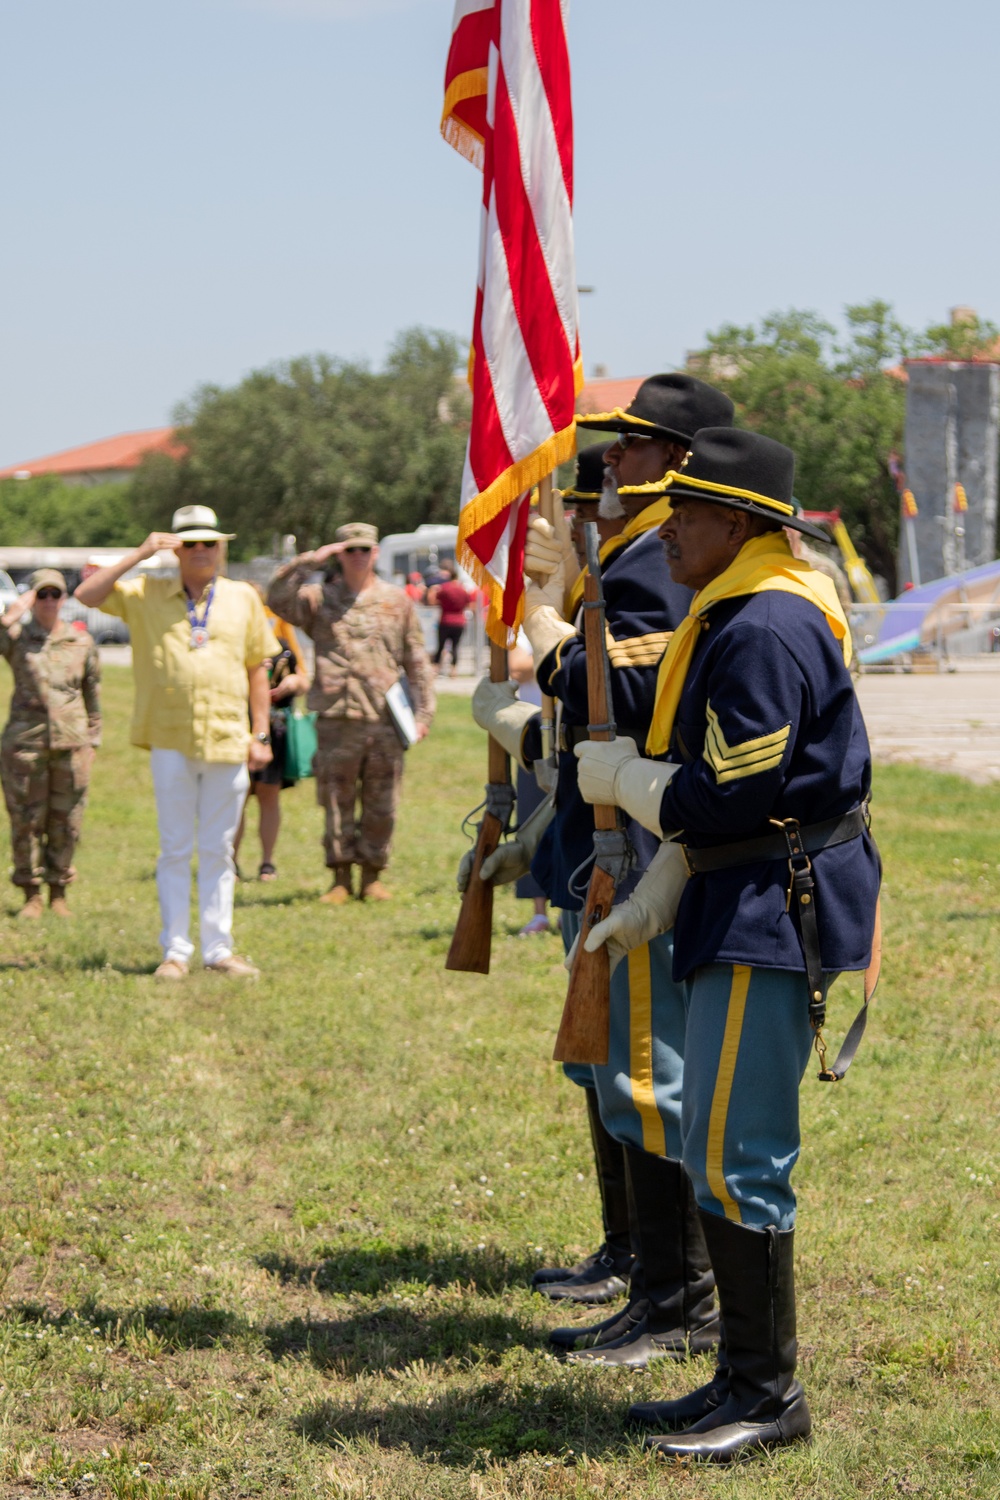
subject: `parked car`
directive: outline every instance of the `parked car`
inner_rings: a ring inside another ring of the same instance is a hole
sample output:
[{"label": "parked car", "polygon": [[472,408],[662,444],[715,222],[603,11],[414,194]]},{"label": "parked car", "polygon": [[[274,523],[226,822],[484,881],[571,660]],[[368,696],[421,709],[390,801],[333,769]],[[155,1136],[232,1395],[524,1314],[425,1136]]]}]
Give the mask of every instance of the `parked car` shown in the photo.
[{"label": "parked car", "polygon": [[63,604],[61,616],[66,623],[72,625],[78,624],[88,631],[98,645],[113,644],[128,644],[130,637],[125,622],[98,609],[86,608],[71,596]]},{"label": "parked car", "polygon": [[0,613],[4,612],[18,598],[18,590],[7,572],[0,568]]}]

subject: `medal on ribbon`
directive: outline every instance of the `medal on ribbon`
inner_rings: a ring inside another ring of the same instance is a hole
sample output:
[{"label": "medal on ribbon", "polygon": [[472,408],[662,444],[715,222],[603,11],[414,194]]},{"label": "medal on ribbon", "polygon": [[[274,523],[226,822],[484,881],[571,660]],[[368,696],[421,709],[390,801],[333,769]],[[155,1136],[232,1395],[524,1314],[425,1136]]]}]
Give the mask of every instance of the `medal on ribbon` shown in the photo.
[{"label": "medal on ribbon", "polygon": [[196,650],[205,647],[209,641],[208,618],[214,594],[215,583],[214,578],[207,595],[203,615],[199,618],[194,601],[186,595],[186,606],[190,624],[190,630],[189,649]]}]

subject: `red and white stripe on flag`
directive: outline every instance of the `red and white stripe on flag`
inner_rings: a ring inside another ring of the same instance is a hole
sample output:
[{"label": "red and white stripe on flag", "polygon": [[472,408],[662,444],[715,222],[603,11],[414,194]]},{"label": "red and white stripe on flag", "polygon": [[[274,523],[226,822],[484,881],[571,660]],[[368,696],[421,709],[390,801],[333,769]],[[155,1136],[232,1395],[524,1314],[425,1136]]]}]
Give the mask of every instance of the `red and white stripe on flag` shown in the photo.
[{"label": "red and white stripe on flag", "polygon": [[459,515],[459,558],[490,594],[487,628],[492,638],[508,645],[523,609],[523,558],[530,488],[575,452],[574,405],[582,380],[572,219],[573,183],[573,127],[566,22],[569,0],[456,0],[448,62],[442,131],[446,139],[483,170],[481,242],[470,366],[472,416]]}]

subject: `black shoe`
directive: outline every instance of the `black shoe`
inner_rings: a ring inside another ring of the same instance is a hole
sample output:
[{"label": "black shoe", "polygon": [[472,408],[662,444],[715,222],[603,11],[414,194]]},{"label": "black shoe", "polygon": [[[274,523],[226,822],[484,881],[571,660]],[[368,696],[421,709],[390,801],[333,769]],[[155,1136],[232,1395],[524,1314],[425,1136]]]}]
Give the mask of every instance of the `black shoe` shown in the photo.
[{"label": "black shoe", "polygon": [[628,1408],[627,1426],[675,1432],[684,1431],[711,1414],[727,1399],[729,1392],[728,1373],[720,1340],[720,1361],[711,1381],[683,1397],[673,1400],[635,1403]]},{"label": "black shoe", "polygon": [[644,1445],[664,1457],[728,1464],[756,1452],[808,1439],[812,1422],[802,1387],[794,1377],[797,1353],[794,1281],[794,1231],[762,1230],[734,1224],[718,1216],[702,1213],[702,1222],[716,1275],[725,1326],[728,1393],[725,1400],[685,1431],[669,1437],[647,1437]]},{"label": "black shoe", "polygon": [[[601,1203],[605,1240],[596,1252],[571,1268],[545,1267],[536,1272],[532,1280],[532,1288],[556,1300],[567,1300],[592,1305],[599,1305],[624,1294],[632,1260],[627,1192],[623,1146],[611,1137],[601,1121],[596,1090],[592,1086],[584,1089]],[[547,1289],[559,1284],[569,1288],[558,1293]]]},{"label": "black shoe", "polygon": [[628,1266],[622,1266],[621,1262],[603,1246],[583,1263],[579,1270],[568,1274],[567,1279],[532,1283],[536,1291],[553,1301],[564,1301],[592,1305],[600,1305],[624,1295],[627,1290],[627,1278],[632,1256],[628,1256]]},{"label": "black shoe", "polygon": [[634,1327],[626,1338],[573,1354],[573,1360],[638,1370],[658,1358],[687,1359],[692,1354],[714,1350],[720,1333],[713,1302],[714,1279],[690,1184],[679,1162],[627,1147],[626,1165],[632,1208],[637,1268],[632,1281],[633,1291],[644,1296],[648,1304],[645,1322]]},{"label": "black shoe", "polygon": [[600,1322],[589,1326],[571,1325],[554,1329],[549,1335],[549,1342],[560,1352],[580,1350],[615,1342],[630,1335],[645,1318],[648,1307],[644,1298],[637,1297],[630,1300],[623,1309]]},{"label": "black shoe", "polygon": [[631,1369],[644,1369],[653,1361],[662,1357],[684,1362],[693,1355],[715,1350],[718,1338],[718,1324],[712,1321],[698,1334],[688,1335],[679,1330],[662,1333],[655,1333],[651,1326],[651,1316],[647,1315],[626,1337],[568,1354],[570,1361]]}]

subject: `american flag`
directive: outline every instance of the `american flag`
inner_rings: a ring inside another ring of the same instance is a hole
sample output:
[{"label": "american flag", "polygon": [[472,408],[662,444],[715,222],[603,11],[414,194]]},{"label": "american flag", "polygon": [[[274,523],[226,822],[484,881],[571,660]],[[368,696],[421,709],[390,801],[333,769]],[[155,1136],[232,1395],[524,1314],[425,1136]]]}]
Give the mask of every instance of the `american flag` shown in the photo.
[{"label": "american flag", "polygon": [[520,620],[523,602],[522,567],[530,488],[575,452],[574,405],[582,380],[572,219],[573,183],[573,130],[566,23],[569,0],[456,0],[446,77],[442,133],[453,146],[483,170],[483,189],[480,251],[469,375],[473,395],[471,428],[462,487],[458,549],[460,560],[483,585],[491,599],[487,627],[492,639],[507,645]]}]

